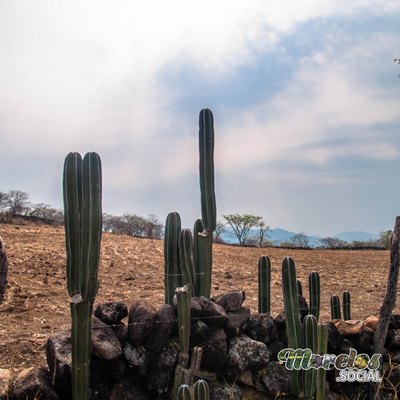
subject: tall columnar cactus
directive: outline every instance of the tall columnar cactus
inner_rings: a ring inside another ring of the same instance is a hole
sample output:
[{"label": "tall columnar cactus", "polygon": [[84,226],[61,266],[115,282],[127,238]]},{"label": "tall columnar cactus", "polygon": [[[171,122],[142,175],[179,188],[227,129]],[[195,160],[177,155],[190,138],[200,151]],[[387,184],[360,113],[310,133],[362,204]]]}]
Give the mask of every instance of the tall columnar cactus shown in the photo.
[{"label": "tall columnar cactus", "polygon": [[271,288],[271,265],[270,260],[268,256],[260,256],[258,264],[258,313],[270,313]]},{"label": "tall columnar cactus", "polygon": [[331,316],[332,320],[339,319],[341,319],[340,302],[340,300],[338,296],[337,295],[333,295],[330,300],[331,312]]},{"label": "tall columnar cactus", "polygon": [[8,260],[5,251],[5,246],[3,241],[1,237],[0,238],[0,304],[2,303],[7,286],[8,263]]},{"label": "tall columnar cactus", "polygon": [[318,272],[311,272],[309,275],[309,286],[310,308],[310,314],[314,315],[317,321],[318,321],[320,312],[320,278]]},{"label": "tall columnar cactus", "polygon": [[213,115],[210,109],[204,109],[200,111],[199,120],[199,169],[200,181],[201,203],[201,211],[203,227],[203,231],[198,233],[198,250],[197,254],[198,260],[198,294],[209,298],[211,293],[212,257],[212,250],[213,232],[216,227],[216,205],[214,175],[214,130]]},{"label": "tall columnar cactus", "polygon": [[[327,354],[328,340],[328,327],[324,324],[318,324],[317,328],[318,340],[318,344],[317,353],[322,356]],[[325,400],[326,373],[326,370],[323,368],[319,368],[316,372],[316,385],[315,400]]]},{"label": "tall columnar cactus", "polygon": [[191,297],[192,292],[195,281],[195,270],[193,258],[193,239],[191,231],[188,229],[182,229],[179,235],[179,247],[180,267],[182,272],[183,280],[183,284],[187,286],[189,291],[189,297]]},{"label": "tall columnar cactus", "polygon": [[174,385],[173,392],[177,397],[178,390],[181,386],[189,383],[189,375],[190,371],[188,370],[189,360],[189,351],[190,329],[190,290],[187,285],[177,288],[175,292],[176,293],[178,313],[178,326],[179,354],[178,363],[175,370]]},{"label": "tall columnar cactus", "polygon": [[72,358],[72,400],[86,400],[89,395],[90,372],[91,336],[91,318],[94,300],[99,287],[98,278],[102,224],[102,215],[101,198],[102,190],[100,157],[95,153],[87,153],[82,161],[79,153],[69,153],[64,162],[63,187],[65,230],[67,261],[67,281],[68,291],[71,298],[70,305],[72,321],[71,332]]},{"label": "tall columnar cactus", "polygon": [[197,297],[201,296],[201,289],[205,290],[204,289],[204,282],[201,286],[201,284],[204,280],[203,271],[207,271],[207,267],[210,262],[207,257],[212,253],[207,251],[204,247],[204,245],[208,245],[209,240],[203,240],[206,239],[202,235],[204,229],[204,225],[202,219],[197,219],[195,222],[193,232],[193,254],[195,273],[195,282],[193,290],[193,295]]},{"label": "tall columnar cactus", "polygon": [[194,393],[194,400],[209,400],[209,387],[208,383],[204,380],[200,379],[194,385],[193,391]]},{"label": "tall columnar cactus", "polygon": [[[282,263],[282,286],[285,314],[286,331],[288,339],[288,346],[293,349],[303,348],[303,331],[300,317],[300,313],[297,290],[297,280],[294,260],[290,257],[285,257]],[[290,382],[291,388],[295,393],[300,393],[302,385],[301,378],[301,371],[293,370],[292,369]]]},{"label": "tall columnar cactus", "polygon": [[350,306],[351,304],[350,299],[350,295],[349,291],[344,291],[343,294],[343,301],[342,305],[343,313],[343,319],[345,320],[349,320],[351,319]]},{"label": "tall columnar cactus", "polygon": [[[310,314],[306,315],[303,321],[304,339],[304,348],[309,349],[315,354],[318,349],[317,323],[317,321],[314,315]],[[311,399],[314,397],[316,384],[316,371],[314,368],[310,368],[304,372],[304,387],[303,391],[305,399]]]},{"label": "tall columnar cactus", "polygon": [[181,229],[181,220],[180,215],[176,212],[172,212],[167,215],[165,226],[164,245],[164,270],[165,292],[165,304],[172,304],[176,288],[183,286],[182,277],[179,260],[179,236]]}]

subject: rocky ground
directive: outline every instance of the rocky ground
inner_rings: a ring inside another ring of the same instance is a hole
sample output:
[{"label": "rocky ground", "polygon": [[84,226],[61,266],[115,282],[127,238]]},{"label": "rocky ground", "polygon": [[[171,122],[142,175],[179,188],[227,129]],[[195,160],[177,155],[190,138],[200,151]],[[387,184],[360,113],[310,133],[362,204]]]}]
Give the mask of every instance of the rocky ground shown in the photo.
[{"label": "rocky ground", "polygon": [[[10,369],[15,372],[28,367],[46,365],[44,346],[48,337],[70,326],[69,301],[66,286],[64,236],[63,228],[56,228],[43,225],[13,225],[1,224],[0,235],[4,240],[9,261],[8,287],[4,302],[0,307],[0,368]],[[245,290],[246,296],[245,304],[252,310],[257,311],[257,263],[260,255],[269,255],[272,263],[272,312],[276,314],[282,310],[282,301],[280,269],[283,257],[290,255],[296,262],[298,274],[306,291],[309,272],[319,271],[321,279],[321,319],[330,320],[329,298],[334,294],[341,295],[344,290],[350,290],[352,318],[363,319],[370,315],[377,315],[385,292],[389,262],[389,252],[370,250],[357,251],[301,250],[245,248],[223,245],[214,245],[214,265],[212,283],[212,295],[235,289]],[[164,303],[163,266],[163,242],[158,240],[140,239],[120,235],[104,234],[102,244],[102,258],[99,274],[101,285],[96,302],[121,301],[130,305],[135,299],[147,299],[157,308]],[[398,307],[394,313],[400,313]]]}]

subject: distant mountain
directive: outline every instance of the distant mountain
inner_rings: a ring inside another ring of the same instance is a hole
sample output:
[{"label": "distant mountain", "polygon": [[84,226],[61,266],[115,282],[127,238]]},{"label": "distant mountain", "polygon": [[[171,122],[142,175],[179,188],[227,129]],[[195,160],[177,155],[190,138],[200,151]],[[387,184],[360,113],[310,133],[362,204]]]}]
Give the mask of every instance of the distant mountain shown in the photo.
[{"label": "distant mountain", "polygon": [[360,241],[376,240],[380,237],[379,236],[378,234],[360,231],[351,231],[347,232],[342,232],[333,236],[336,238],[347,241],[347,242]]},{"label": "distant mountain", "polygon": [[[349,231],[347,232],[342,232],[338,234],[331,236],[350,243],[354,241],[362,241],[375,240],[379,238],[378,234],[360,231]],[[276,245],[280,245],[281,243],[290,241],[296,233],[282,228],[274,228],[267,232],[267,239],[272,241]],[[230,244],[234,244],[238,243],[238,241],[230,227],[227,227],[225,231],[221,236],[221,237],[225,242]],[[308,235],[309,245],[311,247],[316,247],[320,246],[319,240],[323,237],[314,235]],[[249,237],[258,237],[258,229],[252,229],[250,232]]]}]

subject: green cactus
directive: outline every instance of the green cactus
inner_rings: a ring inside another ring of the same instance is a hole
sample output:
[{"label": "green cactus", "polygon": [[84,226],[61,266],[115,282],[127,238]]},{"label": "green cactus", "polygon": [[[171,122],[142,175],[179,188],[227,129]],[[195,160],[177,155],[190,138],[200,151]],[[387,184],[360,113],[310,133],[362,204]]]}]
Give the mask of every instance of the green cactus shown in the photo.
[{"label": "green cactus", "polygon": [[165,292],[165,304],[172,304],[176,288],[183,285],[179,259],[179,236],[181,229],[181,220],[180,215],[176,212],[172,212],[167,215],[165,226],[164,245],[164,270]]},{"label": "green cactus", "polygon": [[296,282],[297,286],[297,292],[299,296],[303,296],[303,290],[301,281],[298,278]]},{"label": "green cactus", "polygon": [[271,286],[271,265],[270,260],[268,256],[260,256],[258,264],[258,313],[270,313]]},{"label": "green cactus", "polygon": [[63,189],[65,232],[67,259],[67,279],[68,293],[71,298],[70,305],[72,322],[71,331],[72,361],[72,400],[85,400],[89,397],[90,374],[91,336],[91,318],[94,300],[98,290],[98,273],[102,227],[102,213],[101,200],[102,190],[100,157],[95,153],[87,153],[82,161],[79,153],[69,153],[65,159],[63,177]]},{"label": "green cactus", "polygon": [[216,204],[214,182],[214,136],[213,115],[210,109],[204,109],[200,111],[199,120],[199,154],[200,158],[199,163],[200,180],[201,200],[201,213],[206,235],[212,235],[212,233],[216,227]]},{"label": "green cactus", "polygon": [[314,315],[317,321],[318,321],[320,312],[320,278],[318,272],[311,272],[309,275],[309,286],[310,308],[310,314]]},{"label": "green cactus", "polygon": [[330,300],[331,312],[331,316],[332,320],[339,319],[341,319],[340,302],[340,300],[338,296],[337,295],[333,295]]},{"label": "green cactus", "polygon": [[[297,282],[295,264],[291,257],[285,257],[282,263],[282,286],[285,314],[286,331],[288,339],[288,346],[293,349],[303,348],[303,331],[300,319],[300,313],[297,290]],[[301,379],[302,371],[292,370],[290,384],[294,393],[301,393],[302,385]]]},{"label": "green cactus", "polygon": [[349,291],[344,291],[343,294],[343,301],[342,305],[343,313],[343,319],[345,320],[349,320],[351,319],[350,306],[351,304],[350,299],[350,295]]},{"label": "green cactus", "polygon": [[[304,348],[309,349],[315,354],[318,350],[317,321],[314,315],[310,314],[306,315],[303,321],[304,339]],[[316,371],[314,368],[310,368],[304,372],[304,388],[303,390],[305,398],[310,399],[314,397],[316,385]]]},{"label": "green cactus", "polygon": [[[327,354],[328,338],[328,327],[324,324],[318,324],[317,328],[318,340],[318,346],[317,353],[322,356]],[[325,400],[326,373],[326,370],[323,368],[319,368],[316,372],[316,385],[315,400]]]},{"label": "green cactus", "polygon": [[190,391],[190,386],[186,384],[182,384],[178,389],[177,395],[177,399],[180,400],[191,400],[192,398],[191,389]]},{"label": "green cactus", "polygon": [[183,284],[187,286],[189,291],[189,297],[191,297],[192,292],[195,281],[195,270],[193,258],[193,239],[191,231],[188,229],[182,229],[179,235],[179,247],[180,267],[183,277]]},{"label": "green cactus", "polygon": [[204,380],[200,379],[194,385],[193,392],[194,390],[194,400],[209,400],[209,387],[208,383]]}]

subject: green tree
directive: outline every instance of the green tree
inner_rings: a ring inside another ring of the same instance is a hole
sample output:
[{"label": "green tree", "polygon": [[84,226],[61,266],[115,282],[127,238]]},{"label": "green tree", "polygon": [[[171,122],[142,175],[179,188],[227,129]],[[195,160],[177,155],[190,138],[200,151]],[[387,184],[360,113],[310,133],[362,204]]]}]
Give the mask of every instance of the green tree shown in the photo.
[{"label": "green tree", "polygon": [[231,227],[233,230],[234,234],[238,240],[240,245],[244,245],[249,234],[251,229],[255,227],[259,227],[262,222],[262,216],[257,216],[249,214],[230,214],[228,215],[223,215],[223,217]]},{"label": "green tree", "polygon": [[389,249],[391,245],[392,235],[393,234],[392,230],[387,230],[389,231],[384,231],[380,232],[379,237],[379,241],[380,245],[386,249]]}]

